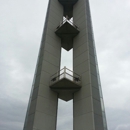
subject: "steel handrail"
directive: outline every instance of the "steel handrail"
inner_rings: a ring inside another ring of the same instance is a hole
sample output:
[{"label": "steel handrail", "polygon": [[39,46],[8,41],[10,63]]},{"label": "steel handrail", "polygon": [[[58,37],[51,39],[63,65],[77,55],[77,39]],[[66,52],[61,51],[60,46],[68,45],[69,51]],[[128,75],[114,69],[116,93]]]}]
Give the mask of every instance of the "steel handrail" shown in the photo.
[{"label": "steel handrail", "polygon": [[[60,75],[66,74],[72,77],[73,78],[77,77],[75,76],[74,76],[68,73],[64,72],[60,74],[53,78],[56,78],[62,76]],[[80,76],[76,76],[79,78],[80,78]]]},{"label": "steel handrail", "polygon": [[[53,77],[55,75],[60,74],[61,71],[64,70],[65,70],[65,68],[64,68],[60,70],[55,73],[50,77]],[[67,68],[66,69],[67,70],[80,77],[81,76],[76,73],[72,71]],[[62,72],[64,73],[66,71]]]},{"label": "steel handrail", "polygon": [[[75,81],[76,83],[76,79],[79,83],[81,82],[81,78],[80,77],[76,77],[71,75],[67,73],[63,73],[51,79],[51,82],[55,83],[53,82],[58,81],[65,77],[69,80],[71,81]],[[73,79],[68,78],[65,76],[64,76],[61,78],[60,79],[61,75],[65,75],[63,74],[68,75]]]},{"label": "steel handrail", "polygon": [[56,29],[57,30],[58,29],[66,22],[70,23],[71,25],[77,29],[79,28],[74,24],[74,23],[67,19],[65,19],[65,21],[64,19]]},{"label": "steel handrail", "polygon": [[[77,83],[78,82],[78,83],[81,83],[81,78],[80,75],[77,74],[70,70],[65,67],[59,71],[57,71],[58,72],[52,75],[50,80],[51,80],[51,85],[53,81],[53,83],[62,79],[62,78],[66,78]],[[72,74],[69,73],[68,72],[72,72]],[[59,72],[63,71],[62,73]],[[69,77],[67,77],[67,74]],[[73,76],[72,74],[74,74]],[[66,71],[66,70],[68,70]],[[68,71],[68,72],[67,71]],[[63,77],[62,77],[63,76]],[[72,78],[72,79],[71,79]]]}]

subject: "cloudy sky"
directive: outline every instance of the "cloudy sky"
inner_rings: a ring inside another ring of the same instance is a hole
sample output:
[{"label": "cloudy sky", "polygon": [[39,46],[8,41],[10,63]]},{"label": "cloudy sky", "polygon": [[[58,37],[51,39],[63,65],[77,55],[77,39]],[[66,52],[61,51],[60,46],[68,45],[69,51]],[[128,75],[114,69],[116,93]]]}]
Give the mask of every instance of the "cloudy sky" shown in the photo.
[{"label": "cloudy sky", "polygon": [[[23,126],[32,82],[39,48],[42,34],[47,6],[48,0],[0,0],[0,74],[0,130],[22,130]],[[96,45],[100,74],[101,79],[107,118],[108,126],[108,130],[130,130],[130,0],[90,0],[91,11]],[[71,101],[67,103],[62,101],[59,102],[58,121],[58,126],[57,130],[72,130],[72,103]],[[73,52],[68,53],[64,51],[62,57],[63,57],[62,66],[66,65],[66,66],[71,69],[73,64],[70,64],[72,55],[70,54]],[[67,55],[71,55],[70,59],[69,60]]]}]

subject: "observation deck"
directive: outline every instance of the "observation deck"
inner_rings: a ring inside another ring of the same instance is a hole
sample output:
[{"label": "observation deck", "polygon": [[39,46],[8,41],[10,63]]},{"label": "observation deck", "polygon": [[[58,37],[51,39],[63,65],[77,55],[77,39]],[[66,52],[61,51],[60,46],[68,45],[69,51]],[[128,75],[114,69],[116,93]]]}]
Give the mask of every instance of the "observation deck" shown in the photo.
[{"label": "observation deck", "polygon": [[77,74],[70,70],[65,67],[53,75],[51,77],[50,83],[50,87],[51,89],[59,94],[59,98],[66,101],[73,99],[73,93],[77,91],[81,88],[81,77]]},{"label": "observation deck", "polygon": [[57,27],[55,32],[57,36],[59,36],[61,39],[61,44],[64,49],[68,51],[73,48],[73,39],[77,34],[78,36],[79,31],[78,27],[71,21],[67,19],[66,18],[63,22],[62,21],[58,27]]}]

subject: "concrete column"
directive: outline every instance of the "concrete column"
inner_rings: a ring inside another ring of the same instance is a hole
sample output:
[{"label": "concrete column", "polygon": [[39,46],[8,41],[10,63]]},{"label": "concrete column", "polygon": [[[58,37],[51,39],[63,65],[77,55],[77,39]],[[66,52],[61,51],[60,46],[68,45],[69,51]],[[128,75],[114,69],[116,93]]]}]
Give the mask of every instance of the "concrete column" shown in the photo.
[{"label": "concrete column", "polygon": [[97,69],[97,65],[95,49],[93,35],[91,23],[91,18],[90,13],[89,4],[88,0],[79,0],[74,6],[73,11],[73,15],[74,23],[78,26],[80,31],[79,35],[76,36],[73,43],[73,66],[74,72],[75,72],[82,76],[82,87],[79,92],[74,93],[73,107],[74,111],[74,130],[107,130],[107,129],[103,123],[103,117],[102,113],[103,111],[101,105],[100,91],[101,91],[99,79],[99,75]]},{"label": "concrete column", "polygon": [[32,91],[30,98],[30,102],[28,107],[24,128],[24,130],[56,130],[57,113],[58,97],[56,93],[50,90],[49,86],[50,80],[50,76],[55,73],[60,69],[61,49],[61,39],[56,36],[55,31],[56,28],[62,20],[63,18],[63,9],[62,5],[57,1],[59,0],[49,0],[49,4],[46,17],[45,25],[40,48],[36,69]]}]

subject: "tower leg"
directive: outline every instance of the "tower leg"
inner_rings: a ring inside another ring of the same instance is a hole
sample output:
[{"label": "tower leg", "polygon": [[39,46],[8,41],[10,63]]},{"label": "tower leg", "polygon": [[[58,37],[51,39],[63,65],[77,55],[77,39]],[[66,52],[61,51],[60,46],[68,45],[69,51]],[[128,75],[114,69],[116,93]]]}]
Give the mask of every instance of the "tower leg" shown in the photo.
[{"label": "tower leg", "polygon": [[103,118],[102,113],[103,111],[101,105],[100,89],[99,76],[97,70],[97,66],[95,50],[93,37],[93,33],[91,23],[89,4],[88,0],[80,0],[74,5],[73,12],[73,17],[75,24],[79,27],[80,33],[75,37],[73,45],[73,64],[74,72],[78,73],[81,76],[82,80],[82,86],[81,90],[75,93],[74,94],[74,99],[73,104],[74,108],[74,130],[105,130],[105,128],[103,124]]},{"label": "tower leg", "polygon": [[50,82],[50,77],[55,73],[60,70],[61,50],[61,39],[57,37],[55,33],[54,33],[56,28],[59,24],[60,20],[61,22],[63,18],[63,9],[62,5],[57,1],[59,0],[49,0],[49,4],[46,17],[45,25],[40,48],[36,70],[34,78],[34,81],[30,98],[29,104],[25,121],[24,130],[56,130],[57,112],[58,98],[58,94],[54,92],[49,88]]}]

